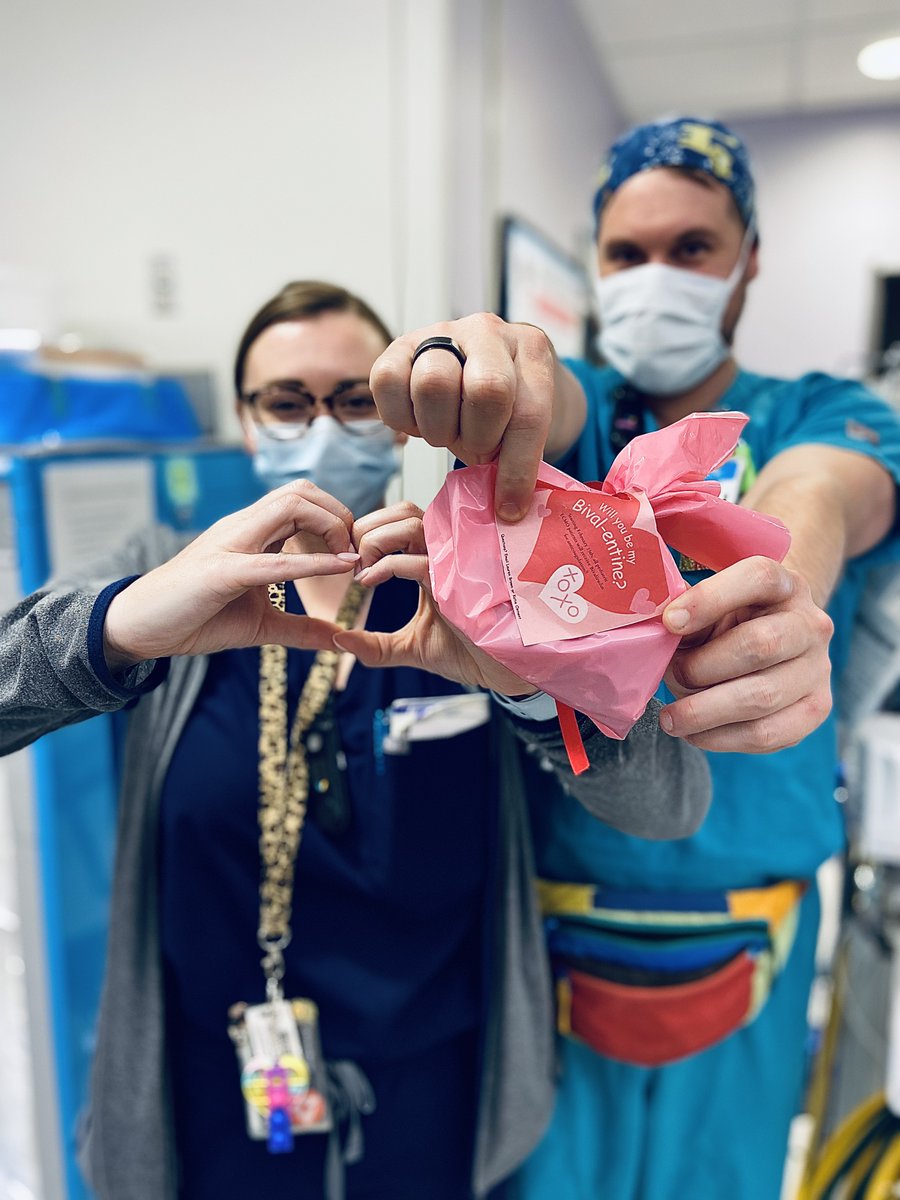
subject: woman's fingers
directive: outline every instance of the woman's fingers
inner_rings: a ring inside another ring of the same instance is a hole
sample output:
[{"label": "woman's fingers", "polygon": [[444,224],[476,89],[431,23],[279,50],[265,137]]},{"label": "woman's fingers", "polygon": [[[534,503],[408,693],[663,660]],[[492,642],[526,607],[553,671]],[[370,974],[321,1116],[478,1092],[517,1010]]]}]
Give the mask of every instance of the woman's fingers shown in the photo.
[{"label": "woman's fingers", "polygon": [[223,570],[223,582],[228,582],[236,589],[243,589],[315,576],[338,574],[358,570],[359,554],[354,552],[338,555],[321,552],[307,553],[296,553],[282,551],[278,553],[228,555]]},{"label": "woman's fingers", "polygon": [[428,561],[425,555],[391,554],[356,574],[356,580],[366,587],[372,587],[385,582],[392,577],[411,580],[423,586],[428,586]]},{"label": "woman's fingers", "polygon": [[410,502],[404,502],[368,515],[355,523],[352,532],[353,543],[358,547],[360,558],[356,578],[366,586],[373,586],[392,577],[411,579],[421,584],[427,582],[428,576],[425,539],[421,509]]},{"label": "woman's fingers", "polygon": [[354,655],[360,663],[367,667],[379,667],[420,666],[417,655],[409,647],[404,630],[393,633],[354,629],[340,631],[333,636],[333,645]]},{"label": "woman's fingers", "polygon": [[330,621],[293,614],[280,613],[270,606],[271,610],[261,623],[258,644],[279,644],[291,648],[311,650],[329,650],[334,648],[334,638],[341,628]]},{"label": "woman's fingers", "polygon": [[375,511],[356,520],[352,526],[351,535],[354,547],[361,550],[364,540],[384,529],[396,525],[406,524],[407,532],[412,533],[413,529],[411,522],[418,522],[417,544],[411,547],[424,553],[424,533],[421,524],[423,514],[421,508],[409,501],[402,501],[394,505]]},{"label": "woman's fingers", "polygon": [[354,530],[354,536],[359,552],[359,570],[365,570],[374,566],[389,557],[413,556],[417,557],[426,555],[426,545],[423,526],[421,520],[415,516],[372,528],[361,536]]},{"label": "woman's fingers", "polygon": [[[172,559],[138,579],[115,598],[106,613],[104,644],[109,661],[118,665],[177,654],[197,654],[277,640],[269,630],[273,614],[264,587],[269,584],[315,576],[355,572],[360,557],[351,540],[352,515],[344,505],[307,481],[298,481],[275,490],[247,508],[220,520],[199,536]],[[300,530],[321,537],[328,549],[315,553],[293,553],[283,548]],[[314,637],[316,641],[291,644],[329,645],[332,631],[309,625],[304,635],[297,626],[292,637]]]},{"label": "woman's fingers", "polygon": [[354,550],[350,539],[353,517],[345,505],[307,480],[297,480],[278,488],[244,510],[217,523],[201,538],[218,540],[224,548],[253,553],[284,542],[298,533],[305,532],[321,537],[330,551],[335,554]]}]

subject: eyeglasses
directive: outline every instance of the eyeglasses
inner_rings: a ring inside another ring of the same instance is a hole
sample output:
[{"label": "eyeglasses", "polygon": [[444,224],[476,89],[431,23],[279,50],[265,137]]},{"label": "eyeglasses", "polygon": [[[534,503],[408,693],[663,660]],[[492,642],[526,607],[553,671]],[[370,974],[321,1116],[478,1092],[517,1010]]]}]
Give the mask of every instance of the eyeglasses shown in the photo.
[{"label": "eyeglasses", "polygon": [[319,400],[308,392],[302,384],[291,380],[274,383],[242,396],[242,401],[252,408],[257,423],[265,427],[291,427],[295,429],[307,427],[315,417],[320,404],[341,424],[351,425],[355,422],[380,419],[374,400],[366,385],[353,383],[341,385],[331,394]]}]

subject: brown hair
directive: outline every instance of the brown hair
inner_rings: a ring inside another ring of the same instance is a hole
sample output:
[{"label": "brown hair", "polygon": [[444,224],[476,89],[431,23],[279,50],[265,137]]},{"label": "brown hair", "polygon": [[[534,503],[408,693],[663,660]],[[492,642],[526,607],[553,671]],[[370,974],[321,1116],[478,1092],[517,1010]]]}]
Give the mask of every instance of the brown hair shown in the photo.
[{"label": "brown hair", "polygon": [[308,319],[327,312],[349,312],[355,314],[372,325],[388,344],[392,341],[392,336],[386,326],[370,306],[358,296],[339,286],[316,280],[304,280],[287,283],[279,293],[260,308],[250,321],[241,338],[235,358],[234,381],[237,396],[242,397],[245,363],[250,347],[267,327],[280,323]]}]

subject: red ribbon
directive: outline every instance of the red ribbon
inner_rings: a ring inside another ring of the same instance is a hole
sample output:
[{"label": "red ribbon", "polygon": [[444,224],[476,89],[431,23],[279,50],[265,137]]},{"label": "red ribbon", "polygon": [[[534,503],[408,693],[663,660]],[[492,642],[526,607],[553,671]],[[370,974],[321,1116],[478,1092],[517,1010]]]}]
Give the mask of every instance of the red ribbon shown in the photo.
[{"label": "red ribbon", "polygon": [[570,707],[557,700],[557,714],[570,765],[574,774],[578,775],[582,773],[588,768],[589,764],[578,725],[576,712]]}]

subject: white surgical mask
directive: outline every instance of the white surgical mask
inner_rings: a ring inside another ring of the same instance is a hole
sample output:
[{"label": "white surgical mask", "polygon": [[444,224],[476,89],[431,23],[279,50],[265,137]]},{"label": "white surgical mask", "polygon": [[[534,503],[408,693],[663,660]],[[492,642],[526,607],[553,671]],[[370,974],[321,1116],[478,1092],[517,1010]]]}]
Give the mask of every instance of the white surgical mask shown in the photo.
[{"label": "white surgical mask", "polygon": [[709,376],[726,358],[730,350],[722,335],[721,324],[729,299],[742,277],[756,234],[752,225],[747,229],[736,266],[726,279],[654,262],[618,271],[595,281],[600,326],[599,347],[605,359],[638,389],[652,395],[678,394],[688,390]]},{"label": "white surgical mask", "polygon": [[283,427],[252,425],[252,435],[255,441],[254,472],[269,491],[296,479],[307,479],[345,504],[357,518],[372,512],[382,503],[387,485],[400,466],[400,456],[394,432],[376,418],[342,424],[329,415],[320,415],[298,436]]}]

